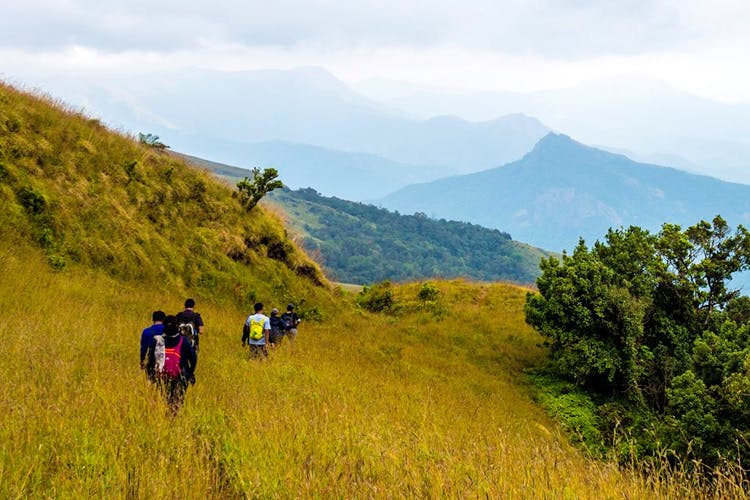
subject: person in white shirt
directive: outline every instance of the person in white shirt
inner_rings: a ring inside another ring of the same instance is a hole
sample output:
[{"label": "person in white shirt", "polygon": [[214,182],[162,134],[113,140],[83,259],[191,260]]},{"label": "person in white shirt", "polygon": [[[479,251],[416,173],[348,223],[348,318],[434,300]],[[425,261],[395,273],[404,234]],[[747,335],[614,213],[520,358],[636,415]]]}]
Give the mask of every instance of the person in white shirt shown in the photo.
[{"label": "person in white shirt", "polygon": [[269,336],[271,328],[269,318],[263,314],[263,303],[257,303],[253,306],[255,312],[246,319],[243,329],[243,342],[246,341],[250,349],[250,355],[254,358],[268,357],[267,345],[269,342]]}]

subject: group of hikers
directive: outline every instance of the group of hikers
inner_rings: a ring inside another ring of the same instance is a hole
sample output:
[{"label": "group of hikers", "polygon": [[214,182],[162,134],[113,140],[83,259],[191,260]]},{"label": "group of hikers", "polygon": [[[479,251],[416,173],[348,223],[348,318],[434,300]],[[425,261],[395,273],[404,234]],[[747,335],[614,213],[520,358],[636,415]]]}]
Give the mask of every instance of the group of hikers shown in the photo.
[{"label": "group of hikers", "polygon": [[[190,298],[185,301],[183,310],[174,315],[168,315],[160,310],[152,312],[152,325],[142,331],[140,346],[140,366],[145,372],[148,380],[158,385],[165,395],[168,404],[173,413],[177,412],[182,405],[188,386],[194,384],[200,339],[204,330],[204,324],[201,315],[195,311],[195,300]],[[268,346],[274,347],[280,343],[284,337],[295,338],[300,319],[294,311],[294,304],[288,304],[286,312],[280,315],[277,308],[272,308],[270,318],[264,314],[264,305],[257,302],[254,306],[254,313],[248,316],[243,326],[242,341],[243,348],[247,345],[252,358],[260,359],[268,357]]]}]

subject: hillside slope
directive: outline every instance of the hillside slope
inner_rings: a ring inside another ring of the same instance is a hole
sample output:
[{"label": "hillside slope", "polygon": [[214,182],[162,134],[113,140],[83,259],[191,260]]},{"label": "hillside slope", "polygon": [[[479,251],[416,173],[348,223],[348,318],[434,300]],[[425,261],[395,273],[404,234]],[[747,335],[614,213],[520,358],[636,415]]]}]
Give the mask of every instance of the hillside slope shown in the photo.
[{"label": "hillside slope", "polygon": [[369,205],[322,196],[310,188],[295,191],[286,190],[273,192],[269,200],[279,204],[288,216],[290,225],[303,235],[302,244],[308,251],[319,256],[330,276],[339,281],[350,283],[371,283],[388,279],[400,281],[438,277],[448,278],[465,277],[481,281],[495,281],[502,280],[530,284],[539,275],[539,261],[549,253],[513,240],[505,233],[466,223],[431,219],[424,216],[402,215]]},{"label": "hillside slope", "polygon": [[232,190],[207,172],[201,172],[168,155],[111,132],[95,120],[65,110],[44,99],[23,94],[7,86],[0,86],[0,230],[6,238],[30,240],[45,250],[51,266],[58,268],[74,265],[100,269],[120,279],[158,283],[160,287],[191,291],[194,295],[208,295],[244,304],[255,297],[272,296],[301,302],[304,298],[325,296],[325,281],[317,266],[288,239],[281,222],[258,208],[247,214],[232,196]]},{"label": "hillside slope", "polygon": [[582,145],[563,135],[549,134],[528,154],[520,160],[501,167],[478,173],[407,187],[380,200],[381,206],[407,213],[420,211],[435,217],[451,217],[507,231],[521,241],[556,251],[573,248],[580,236],[592,243],[611,227],[637,225],[653,231],[666,221],[689,226],[702,219],[710,220],[719,213],[733,225],[750,221],[750,186],[729,183],[668,168],[634,162],[626,157]]}]

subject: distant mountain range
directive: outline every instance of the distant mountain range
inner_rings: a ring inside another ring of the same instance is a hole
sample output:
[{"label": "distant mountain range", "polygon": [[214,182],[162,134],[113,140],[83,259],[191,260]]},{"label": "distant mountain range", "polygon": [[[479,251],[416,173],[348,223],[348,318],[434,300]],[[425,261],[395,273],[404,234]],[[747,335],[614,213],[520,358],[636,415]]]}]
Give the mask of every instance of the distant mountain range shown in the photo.
[{"label": "distant mountain range", "polygon": [[423,215],[402,215],[374,206],[321,195],[312,189],[291,190],[285,189],[272,192],[267,199],[272,203],[280,205],[288,217],[288,224],[302,236],[302,245],[313,255],[318,255],[329,276],[336,280],[348,283],[367,284],[389,279],[399,281],[441,277],[446,278],[463,277],[484,281],[507,280],[526,284],[534,282],[539,273],[539,261],[549,253],[520,242],[513,241],[507,233],[467,223],[431,219]]},{"label": "distant mountain range", "polygon": [[485,120],[498,116],[521,112],[534,116],[556,131],[562,131],[588,144],[599,145],[606,150],[625,152],[637,160],[678,167],[732,181],[750,183],[750,103],[728,104],[693,95],[658,80],[634,76],[620,76],[589,81],[567,88],[522,93],[485,91],[457,92],[416,88],[412,85],[393,82],[364,82],[354,87],[361,93],[392,107],[425,118],[439,114],[459,116],[471,120]]},{"label": "distant mountain range", "polygon": [[240,178],[249,175],[248,169],[256,166],[264,168],[272,167],[277,169],[284,184],[293,189],[313,186],[324,195],[333,196],[355,201],[364,201],[381,197],[409,184],[427,181],[456,174],[456,171],[447,167],[433,166],[421,166],[395,162],[373,155],[361,153],[348,153],[313,146],[275,141],[262,143],[232,144],[231,149],[235,151],[241,151],[242,165],[247,165],[247,169],[233,167],[187,155],[183,156],[193,162],[227,177]]},{"label": "distant mountain range", "polygon": [[[49,84],[59,89],[62,96],[73,104],[85,106],[88,112],[107,117],[108,124],[134,131],[154,133],[175,150],[225,163],[250,167],[253,144],[271,142],[312,146],[335,152],[358,153],[377,156],[390,162],[424,167],[424,178],[436,179],[448,169],[460,173],[472,172],[517,160],[550,130],[536,119],[522,114],[513,114],[476,122],[448,116],[417,118],[362,96],[323,69],[306,67],[287,70],[268,70],[237,72],[192,71],[170,75],[139,75],[138,79],[109,81],[105,75],[97,82],[67,81],[62,77]],[[359,164],[381,160],[359,158]],[[312,163],[304,167],[310,170],[318,169],[319,165]],[[282,151],[273,161],[289,153]],[[370,182],[364,176],[360,182]]]},{"label": "distant mountain range", "polygon": [[750,222],[750,186],[730,183],[669,168],[635,162],[626,157],[583,145],[564,135],[549,133],[522,159],[498,168],[406,187],[379,200],[379,205],[406,213],[423,212],[432,217],[457,219],[507,231],[515,238],[536,246],[556,251],[572,248],[581,236],[591,243],[603,237],[609,227],[637,225],[656,231],[665,221],[688,225],[722,214],[732,225]]}]

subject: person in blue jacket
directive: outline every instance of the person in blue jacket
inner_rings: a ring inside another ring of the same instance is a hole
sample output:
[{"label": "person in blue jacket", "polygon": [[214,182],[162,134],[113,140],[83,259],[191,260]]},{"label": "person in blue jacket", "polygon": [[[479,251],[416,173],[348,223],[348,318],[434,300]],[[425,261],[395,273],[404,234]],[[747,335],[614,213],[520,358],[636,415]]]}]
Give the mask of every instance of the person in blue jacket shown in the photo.
[{"label": "person in blue jacket", "polygon": [[142,332],[140,343],[140,366],[146,373],[148,380],[154,382],[155,380],[155,374],[153,367],[149,368],[147,361],[150,346],[152,345],[154,337],[163,333],[163,322],[166,316],[164,312],[160,310],[152,312],[152,325],[144,329]]}]

